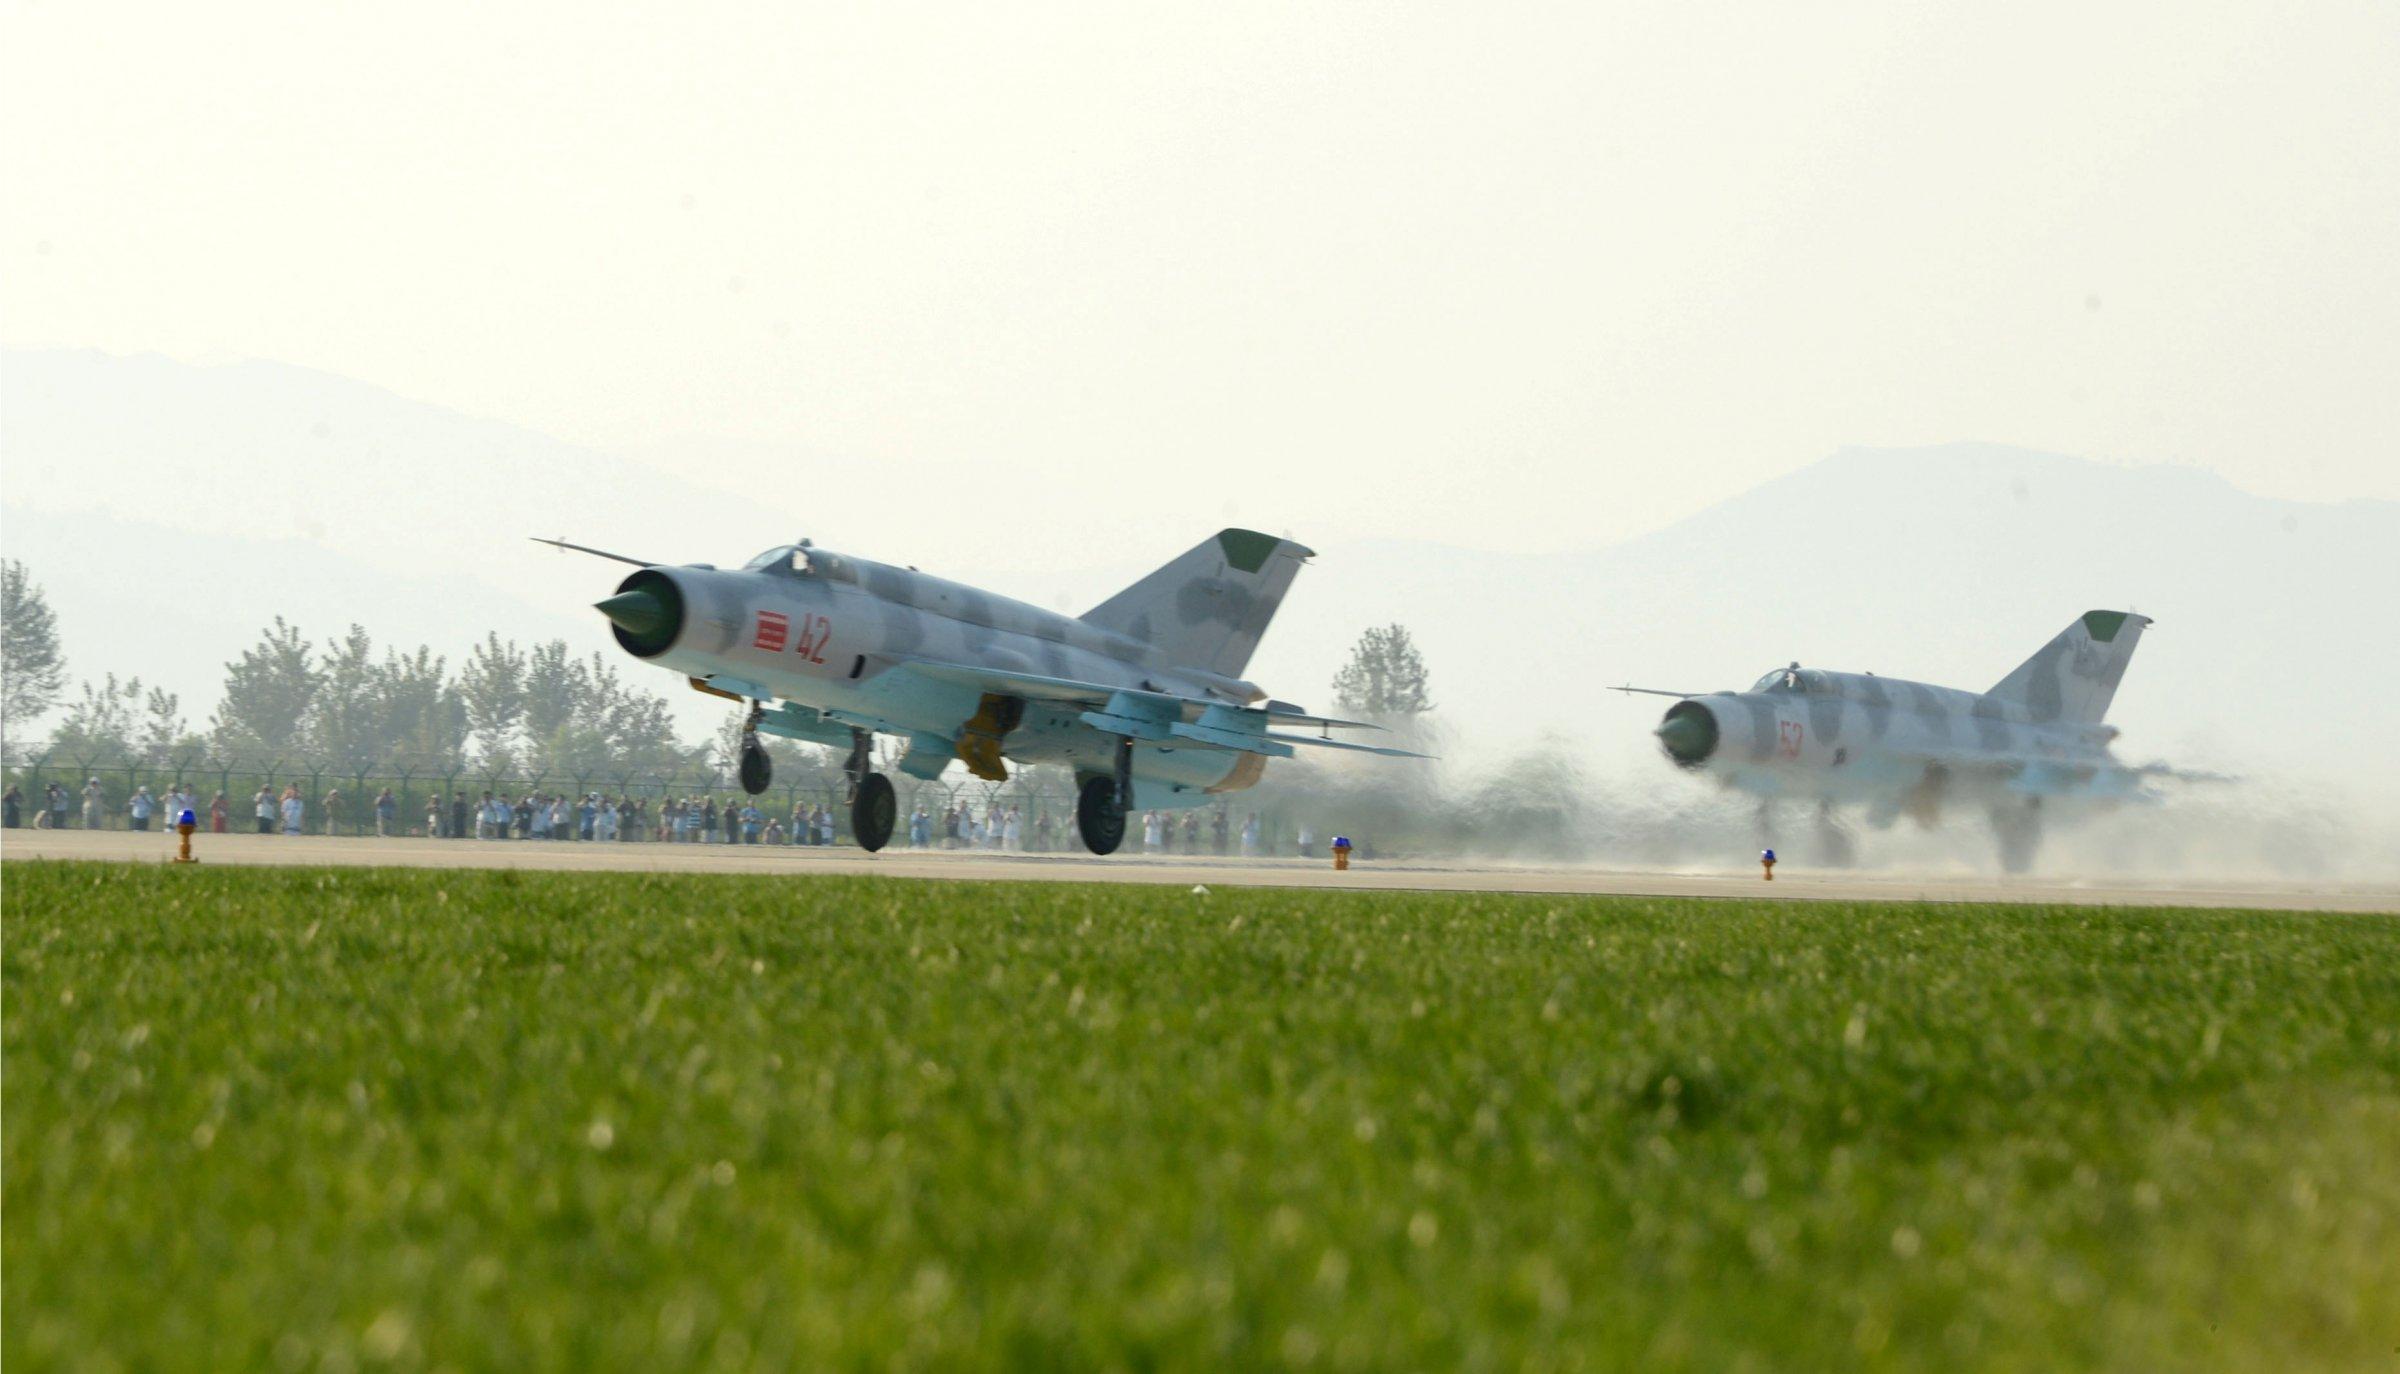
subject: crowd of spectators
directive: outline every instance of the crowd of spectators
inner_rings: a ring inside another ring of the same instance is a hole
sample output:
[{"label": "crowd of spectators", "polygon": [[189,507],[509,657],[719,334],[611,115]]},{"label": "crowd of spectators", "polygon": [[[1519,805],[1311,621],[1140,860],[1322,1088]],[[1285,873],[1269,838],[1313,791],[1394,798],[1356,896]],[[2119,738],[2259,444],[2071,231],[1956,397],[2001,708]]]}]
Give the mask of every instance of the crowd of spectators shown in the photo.
[{"label": "crowd of spectators", "polygon": [[[265,782],[251,796],[248,814],[257,834],[355,833],[494,841],[829,846],[845,839],[846,810],[819,800],[800,800],[785,808],[755,798],[698,793],[660,800],[590,791],[574,798],[564,793],[434,792],[404,819],[400,796],[385,786],[361,806],[336,785],[312,802],[297,780],[280,787]],[[204,806],[191,786],[179,781],[155,796],[147,785],[138,786],[121,806],[112,808],[99,778],[91,778],[77,795],[53,780],[34,799],[12,784],[0,799],[0,824],[41,828],[105,828],[113,811],[133,830],[170,829],[187,809],[204,832],[224,834],[234,825],[235,804],[220,790]],[[930,811],[920,803],[907,818],[903,839],[909,848],[1040,853],[1080,848],[1071,814],[996,800],[980,809],[964,801]],[[1128,819],[1137,825],[1144,854],[1260,855],[1278,851],[1314,858],[1315,836],[1304,822],[1284,847],[1265,840],[1258,813],[1249,813],[1237,828],[1223,807],[1174,812],[1153,810]]]}]

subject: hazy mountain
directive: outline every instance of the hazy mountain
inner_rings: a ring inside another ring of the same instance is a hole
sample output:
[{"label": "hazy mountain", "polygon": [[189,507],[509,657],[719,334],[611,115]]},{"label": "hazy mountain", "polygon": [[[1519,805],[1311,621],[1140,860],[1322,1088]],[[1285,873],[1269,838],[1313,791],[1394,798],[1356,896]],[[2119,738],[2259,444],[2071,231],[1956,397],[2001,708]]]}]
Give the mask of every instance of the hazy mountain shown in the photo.
[{"label": "hazy mountain", "polygon": [[[1472,733],[1562,729],[1608,756],[1653,763],[1646,734],[1663,702],[1599,690],[1620,683],[1697,690],[1742,686],[1789,660],[1980,689],[1994,683],[2085,608],[2131,608],[2156,618],[2112,710],[2127,756],[2340,780],[2390,796],[2400,756],[2400,721],[2379,695],[2400,669],[2393,613],[2383,593],[2400,571],[2400,504],[2302,504],[2250,496],[2206,473],[2171,467],[2124,468],[2009,448],[1960,444],[1918,450],[1847,450],[1643,538],[1572,554],[1531,556],[1420,545],[1369,545],[1322,551],[1268,642],[1258,670],[1288,681],[1325,682],[1363,621],[1401,619],[1426,647],[1444,711]],[[1603,463],[1584,492],[1529,493],[1528,500],[1606,501]]]},{"label": "hazy mountain", "polygon": [[[1603,691],[1622,682],[1697,690],[1742,685],[1789,659],[1978,688],[1995,681],[2080,611],[2130,607],[2157,618],[2112,712],[2129,758],[2163,758],[2394,797],[2400,721],[2378,695],[2400,664],[2386,590],[2400,567],[2400,504],[2301,504],[2252,496],[2195,469],[2121,466],[1965,443],[1920,450],[1846,450],[1640,539],[1558,555],[1389,542],[1325,548],[1295,589],[1250,675],[1283,697],[1328,705],[1325,686],[1362,626],[1394,620],[1411,626],[1431,659],[1441,714],[1463,758],[1553,735],[1603,773],[1675,784],[1648,741],[1660,702]],[[552,531],[657,557],[728,562],[798,534],[793,512],[839,497],[902,513],[919,498],[904,475],[777,471],[729,465],[724,490],[691,484],[633,462],[305,369],[258,363],[214,367],[87,353],[9,353],[0,362],[6,553],[29,561],[59,608],[75,673],[133,672],[182,692],[196,722],[213,706],[223,663],[277,612],[323,637],[356,618],[378,635],[458,654],[487,630],[609,647],[587,604],[616,577],[610,566],[528,545],[526,534]],[[1094,569],[1063,553],[1041,571],[988,575],[997,590],[1079,611],[1220,524],[1210,510],[1129,512],[1156,536],[1153,562]],[[1599,456],[1579,490],[1525,490],[1528,503],[1606,503],[1609,463]],[[855,549],[973,579],[926,549]],[[695,734],[722,713],[694,697],[685,716]]]},{"label": "hazy mountain", "polygon": [[[180,693],[196,724],[214,707],[226,662],[278,613],[322,640],[357,620],[384,642],[427,643],[455,658],[491,629],[516,638],[563,636],[584,651],[614,647],[588,606],[623,569],[527,543],[529,534],[560,534],[678,560],[741,557],[772,542],[781,523],[764,501],[697,485],[539,434],[426,405],[350,379],[268,362],[200,367],[154,356],[12,351],[0,355],[0,452],[6,460],[0,535],[8,556],[26,559],[58,610],[73,674],[136,674]],[[695,734],[719,713],[692,709]]]}]

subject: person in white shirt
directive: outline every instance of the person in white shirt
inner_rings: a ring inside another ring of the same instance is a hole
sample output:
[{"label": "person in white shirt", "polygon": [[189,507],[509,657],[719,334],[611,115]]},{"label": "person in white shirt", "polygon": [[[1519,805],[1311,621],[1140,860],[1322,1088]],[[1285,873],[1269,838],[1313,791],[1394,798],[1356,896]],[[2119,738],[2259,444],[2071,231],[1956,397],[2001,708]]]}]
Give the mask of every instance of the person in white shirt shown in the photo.
[{"label": "person in white shirt", "polygon": [[1260,834],[1260,824],[1256,813],[1251,813],[1245,822],[1241,832],[1241,852],[1244,857],[1257,857]]},{"label": "person in white shirt", "polygon": [[1143,840],[1145,852],[1151,854],[1157,854],[1161,848],[1163,831],[1161,814],[1153,810],[1143,814]]},{"label": "person in white shirt", "polygon": [[1011,851],[1020,851],[1023,847],[1023,824],[1021,814],[1018,808],[1012,806],[1006,814],[1003,824],[1003,843],[1005,848]]}]

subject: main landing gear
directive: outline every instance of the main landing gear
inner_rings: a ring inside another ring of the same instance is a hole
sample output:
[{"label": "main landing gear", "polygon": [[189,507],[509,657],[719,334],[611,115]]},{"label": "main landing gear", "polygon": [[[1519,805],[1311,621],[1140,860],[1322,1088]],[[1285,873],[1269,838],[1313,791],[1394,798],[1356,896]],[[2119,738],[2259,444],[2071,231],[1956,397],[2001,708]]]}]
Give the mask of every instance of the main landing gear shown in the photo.
[{"label": "main landing gear", "polygon": [[852,750],[844,766],[844,772],[849,781],[852,828],[855,837],[862,848],[870,852],[878,851],[889,843],[897,822],[897,793],[888,778],[872,771],[871,733],[855,727],[852,731]]},{"label": "main landing gear", "polygon": [[1818,868],[1849,868],[1856,864],[1856,845],[1851,833],[1844,827],[1831,802],[1821,802],[1814,819],[1813,831],[1805,844],[1798,835],[1787,836],[1788,844],[1778,844],[1777,812],[1772,800],[1762,800],[1758,808],[1756,825],[1759,844],[1765,849],[1786,849],[1786,858],[1795,858]]},{"label": "main landing gear", "polygon": [[772,761],[757,733],[757,728],[763,715],[763,703],[753,702],[744,721],[739,749],[737,770],[740,783],[746,793],[755,796],[767,791],[772,781]]},{"label": "main landing gear", "polygon": [[1079,791],[1077,810],[1078,833],[1087,849],[1098,856],[1112,853],[1122,844],[1132,793],[1132,742],[1124,739],[1117,747],[1112,776],[1092,776],[1085,779]]},{"label": "main landing gear", "polygon": [[2006,802],[1993,806],[1991,818],[1998,842],[2001,866],[2005,874],[2020,875],[2031,870],[2040,844],[2042,830],[2040,798],[2030,798],[2020,802]]},{"label": "main landing gear", "polygon": [[1834,812],[1831,802],[1821,803],[1816,823],[1817,861],[1827,868],[1850,868],[1856,864],[1856,847],[1851,835]]}]

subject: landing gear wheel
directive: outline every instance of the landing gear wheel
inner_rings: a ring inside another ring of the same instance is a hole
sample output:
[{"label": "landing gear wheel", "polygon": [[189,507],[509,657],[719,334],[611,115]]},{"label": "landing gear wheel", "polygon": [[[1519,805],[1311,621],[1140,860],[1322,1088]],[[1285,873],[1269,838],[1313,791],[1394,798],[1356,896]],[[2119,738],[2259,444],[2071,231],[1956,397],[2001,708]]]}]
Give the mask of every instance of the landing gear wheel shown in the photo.
[{"label": "landing gear wheel", "polygon": [[1086,780],[1080,789],[1077,808],[1077,832],[1088,850],[1097,855],[1111,854],[1121,845],[1125,830],[1126,808],[1118,798],[1119,785],[1114,778],[1094,777]]},{"label": "landing gear wheel", "polygon": [[2041,838],[2041,816],[2037,805],[2029,804],[2024,806],[1995,809],[1992,820],[1999,844],[2001,866],[2005,874],[2021,875],[2032,869]]},{"label": "landing gear wheel", "polygon": [[745,792],[753,796],[765,793],[772,784],[772,761],[766,749],[755,735],[746,735],[741,743],[737,770],[741,786]]},{"label": "landing gear wheel", "polygon": [[1856,848],[1851,834],[1836,817],[1829,806],[1821,809],[1817,821],[1816,847],[1818,851],[1818,863],[1827,868],[1850,868],[1856,864]]},{"label": "landing gear wheel", "polygon": [[772,783],[772,761],[759,739],[757,731],[764,714],[764,703],[752,700],[743,719],[737,763],[737,774],[744,791],[753,796],[764,793]]},{"label": "landing gear wheel", "polygon": [[858,782],[852,806],[852,826],[854,835],[861,847],[870,852],[878,851],[888,844],[896,826],[897,806],[895,789],[887,776],[870,773]]}]

